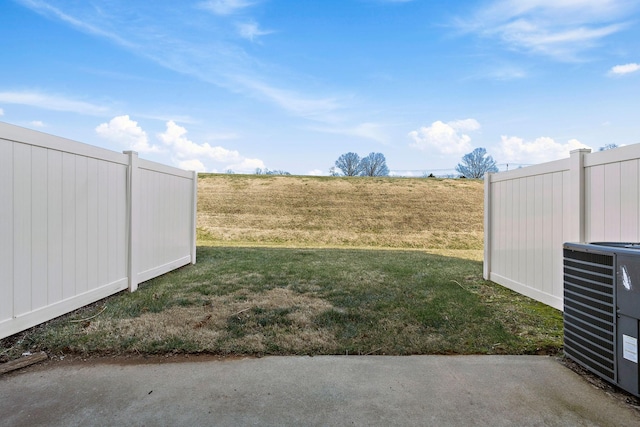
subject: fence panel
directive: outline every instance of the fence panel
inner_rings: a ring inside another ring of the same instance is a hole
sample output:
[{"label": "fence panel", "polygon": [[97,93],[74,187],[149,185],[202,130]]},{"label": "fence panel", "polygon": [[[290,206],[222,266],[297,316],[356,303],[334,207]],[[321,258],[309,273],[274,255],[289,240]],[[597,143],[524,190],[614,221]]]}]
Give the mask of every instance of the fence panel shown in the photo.
[{"label": "fence panel", "polygon": [[563,310],[563,264],[562,243],[567,242],[595,242],[599,241],[640,242],[640,144],[591,154],[588,149],[571,152],[571,158],[508,172],[487,175],[485,185],[485,254],[484,277],[559,309]]},{"label": "fence panel", "polygon": [[139,201],[140,216],[139,239],[139,270],[138,281],[141,282],[192,262],[192,232],[195,228],[193,213],[195,191],[194,184],[194,173],[184,171],[148,161],[140,160],[139,165],[140,194]]},{"label": "fence panel", "polygon": [[639,225],[640,221],[640,175],[639,171],[640,161],[640,145],[636,144],[611,150],[589,154],[585,158],[585,238],[587,242],[603,241],[634,242],[640,241]]},{"label": "fence panel", "polygon": [[[143,186],[145,181],[137,182],[130,178],[137,175],[137,155],[117,153],[0,122],[0,339],[130,287],[133,292],[138,283],[195,260],[195,174],[155,164],[166,175],[159,187],[164,204],[154,203],[149,209],[166,210],[169,214],[155,212],[155,216],[170,215],[141,237],[149,240],[149,244],[137,246],[131,235],[137,235],[139,225],[130,220],[135,217],[133,210],[139,204],[131,195],[149,193]],[[132,269],[134,256],[152,249],[150,245],[160,245],[163,256],[151,256],[145,265],[146,270]]]},{"label": "fence panel", "polygon": [[487,209],[491,214],[485,217],[485,277],[519,292],[554,306],[561,304],[558,294],[562,294],[562,283],[557,278],[557,272],[561,266],[555,260],[561,252],[562,243],[565,236],[563,217],[570,199],[564,195],[568,188],[564,183],[569,180],[569,161],[565,160],[545,165],[536,166],[504,173],[487,175],[485,185],[486,197],[488,198]]}]

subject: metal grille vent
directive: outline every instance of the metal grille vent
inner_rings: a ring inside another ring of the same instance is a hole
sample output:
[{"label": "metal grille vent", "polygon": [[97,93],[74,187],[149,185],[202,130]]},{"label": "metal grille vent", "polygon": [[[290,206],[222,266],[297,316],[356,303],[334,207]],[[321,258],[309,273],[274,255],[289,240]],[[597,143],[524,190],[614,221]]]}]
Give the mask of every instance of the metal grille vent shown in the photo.
[{"label": "metal grille vent", "polygon": [[576,251],[564,248],[564,351],[568,356],[588,369],[615,382],[616,381],[615,328],[615,302],[614,293],[615,276],[613,255]]}]

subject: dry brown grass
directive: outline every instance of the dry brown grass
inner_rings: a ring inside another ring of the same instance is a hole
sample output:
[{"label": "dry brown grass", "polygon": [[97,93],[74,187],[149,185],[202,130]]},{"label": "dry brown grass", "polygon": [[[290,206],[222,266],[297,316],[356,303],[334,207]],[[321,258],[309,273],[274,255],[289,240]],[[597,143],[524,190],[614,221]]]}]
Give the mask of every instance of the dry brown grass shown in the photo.
[{"label": "dry brown grass", "polygon": [[198,222],[200,243],[219,245],[252,245],[315,247],[367,247],[467,250],[481,250],[483,243],[483,185],[481,181],[471,180],[386,178],[304,177],[233,175],[199,175]]},{"label": "dry brown grass", "polygon": [[96,319],[83,330],[88,335],[99,332],[105,341],[136,342],[128,347],[128,352],[143,352],[158,342],[187,341],[201,352],[224,354],[242,352],[258,354],[268,352],[266,340],[270,346],[276,345],[283,353],[295,353],[320,352],[333,349],[338,345],[332,331],[314,327],[314,319],[321,313],[334,307],[329,302],[309,294],[301,294],[286,288],[274,288],[259,294],[245,289],[223,296],[209,296],[207,305],[189,306],[175,306],[160,312],[147,312],[138,317],[120,319],[110,318],[104,320]]}]

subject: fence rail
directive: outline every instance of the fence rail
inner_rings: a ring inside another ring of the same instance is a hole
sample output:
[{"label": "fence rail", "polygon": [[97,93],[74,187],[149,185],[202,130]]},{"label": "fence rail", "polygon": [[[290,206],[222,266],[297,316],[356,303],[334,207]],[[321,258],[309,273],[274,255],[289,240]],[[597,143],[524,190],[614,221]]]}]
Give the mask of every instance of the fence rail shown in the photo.
[{"label": "fence rail", "polygon": [[195,229],[197,174],[140,159],[135,152],[119,153],[0,122],[0,338],[8,336],[128,288],[135,292],[139,283],[186,264],[195,262]]},{"label": "fence rail", "polygon": [[487,175],[485,179],[485,236],[484,277],[559,309],[563,310],[563,272],[562,243],[568,242],[623,241],[636,242],[640,240],[640,144],[594,153],[584,149],[572,151],[570,158],[516,170]]}]

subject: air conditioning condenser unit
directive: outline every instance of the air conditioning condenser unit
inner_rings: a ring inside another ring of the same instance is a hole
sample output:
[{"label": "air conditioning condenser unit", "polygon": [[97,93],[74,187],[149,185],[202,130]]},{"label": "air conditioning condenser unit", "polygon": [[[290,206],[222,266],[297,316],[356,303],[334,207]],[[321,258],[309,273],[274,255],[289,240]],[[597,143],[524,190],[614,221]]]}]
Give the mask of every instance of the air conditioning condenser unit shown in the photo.
[{"label": "air conditioning condenser unit", "polygon": [[638,347],[640,316],[640,243],[621,243],[603,242],[586,244],[576,243],[565,243],[563,247],[564,259],[564,351],[567,357],[604,379],[635,395],[640,397],[640,378],[638,366]]}]

